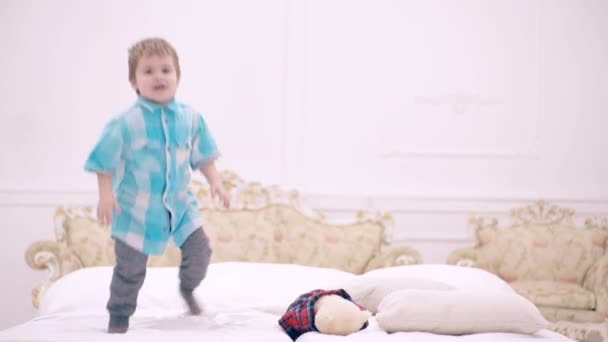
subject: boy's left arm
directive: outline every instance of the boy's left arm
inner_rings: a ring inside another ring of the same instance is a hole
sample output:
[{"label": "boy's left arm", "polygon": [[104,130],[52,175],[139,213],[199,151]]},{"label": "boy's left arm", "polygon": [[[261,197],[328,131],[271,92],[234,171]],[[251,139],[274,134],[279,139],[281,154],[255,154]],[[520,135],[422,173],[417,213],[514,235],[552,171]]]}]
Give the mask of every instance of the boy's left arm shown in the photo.
[{"label": "boy's left arm", "polygon": [[221,177],[215,166],[215,160],[220,156],[215,142],[208,130],[202,115],[198,114],[194,118],[193,126],[192,147],[190,155],[190,162],[192,169],[197,169],[202,172],[210,186],[212,199],[218,196],[224,207],[228,208],[230,204],[230,199],[229,195],[224,188]]},{"label": "boy's left arm", "polygon": [[230,195],[225,189],[223,185],[221,177],[215,166],[214,161],[210,161],[203,164],[200,168],[200,170],[203,174],[207,180],[210,186],[210,190],[212,198],[218,197],[226,209],[230,207]]}]

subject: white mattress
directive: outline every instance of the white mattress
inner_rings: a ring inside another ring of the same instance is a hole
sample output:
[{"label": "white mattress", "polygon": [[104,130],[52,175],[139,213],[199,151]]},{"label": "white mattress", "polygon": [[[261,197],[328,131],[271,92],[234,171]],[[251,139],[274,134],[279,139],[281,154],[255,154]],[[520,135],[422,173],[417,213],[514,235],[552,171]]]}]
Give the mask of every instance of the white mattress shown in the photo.
[{"label": "white mattress", "polygon": [[291,342],[290,338],[284,333],[277,323],[277,317],[273,315],[254,311],[243,311],[239,312],[225,312],[218,314],[197,317],[184,315],[160,317],[133,317],[129,331],[125,334],[108,334],[106,331],[108,316],[76,316],[40,317],[18,326],[0,332],[0,341],[29,342],[88,342],[119,341],[174,342],[231,341]]},{"label": "white mattress", "polygon": [[[163,317],[138,317],[133,319],[130,330],[124,335],[106,334],[107,316],[42,317],[4,331],[0,333],[0,341],[26,342],[103,342],[107,341],[186,342],[219,341],[230,342],[291,342],[290,338],[284,333],[277,323],[279,316],[256,311],[215,313],[199,317],[185,316]],[[573,341],[561,335],[547,330],[541,331],[533,335],[497,333],[452,336],[418,332],[403,332],[388,334],[379,328],[374,318],[371,317],[368,328],[345,337],[321,334],[317,332],[304,333],[296,342],[365,342],[403,342],[407,341],[418,342],[488,342],[507,342],[530,341],[543,342]]]},{"label": "white mattress", "polygon": [[[58,280],[43,295],[38,316],[27,322],[0,332],[0,341],[25,342],[95,342],[99,341],[194,342],[236,341],[290,342],[291,340],[278,324],[279,319],[289,305],[301,294],[316,289],[335,289],[345,282],[355,279],[355,275],[341,271],[304,266],[248,263],[223,263],[210,265],[206,278],[196,293],[205,308],[205,315],[196,317],[185,315],[186,308],[179,294],[177,268],[148,268],[145,282],[139,294],[137,310],[132,318],[129,331],[123,335],[110,334],[106,333],[108,317],[105,307],[109,294],[109,284],[112,273],[111,267],[88,268],[71,273]],[[314,332],[304,334],[298,338],[297,342],[352,341],[394,342],[399,341],[434,342],[441,341],[510,341],[573,341],[546,329],[533,334],[490,333],[455,336],[418,332],[399,332],[390,334],[381,329],[373,316],[367,328],[346,337],[327,335]],[[486,271],[443,265],[418,265],[379,271],[401,277],[411,274],[427,279],[437,280],[458,288],[475,289],[492,289],[496,291],[514,291],[504,281]]]},{"label": "white mattress", "polygon": [[373,316],[369,321],[370,324],[368,328],[364,330],[346,337],[330,335],[326,335],[316,332],[306,333],[299,338],[296,342],[337,342],[341,341],[356,342],[429,342],[504,342],[536,341],[541,342],[556,341],[574,341],[561,335],[548,330],[543,330],[533,335],[502,333],[493,333],[453,336],[419,332],[400,332],[389,334],[379,328]]}]

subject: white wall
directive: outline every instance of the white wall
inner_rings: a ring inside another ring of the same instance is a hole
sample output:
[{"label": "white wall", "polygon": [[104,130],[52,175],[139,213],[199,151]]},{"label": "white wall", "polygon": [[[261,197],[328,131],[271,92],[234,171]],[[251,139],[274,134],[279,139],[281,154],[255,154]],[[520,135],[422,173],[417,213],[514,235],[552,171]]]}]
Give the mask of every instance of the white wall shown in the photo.
[{"label": "white wall", "polygon": [[334,217],[350,216],[354,210],[368,207],[392,211],[396,218],[396,240],[419,249],[427,262],[443,262],[449,250],[469,244],[466,220],[471,213],[496,214],[541,197],[575,209],[582,215],[608,214],[608,154],[602,150],[606,145],[608,70],[608,2],[600,0],[504,1],[463,0],[409,1],[370,0],[154,1],[1,0],[0,5],[0,63],[5,69],[0,81],[0,144],[0,209],[7,231],[0,261],[11,273],[11,281],[0,284],[0,300],[12,313],[0,315],[0,329],[28,319],[35,313],[30,305],[30,290],[43,275],[26,268],[22,256],[27,245],[38,238],[53,239],[52,214],[56,204],[95,203],[95,179],[81,171],[86,155],[108,119],[135,99],[127,81],[126,50],[131,43],[145,36],[160,35],[172,41],[180,53],[183,75],[178,97],[203,111],[225,155],[219,166],[235,170],[245,178],[298,188],[312,206],[326,210]]}]

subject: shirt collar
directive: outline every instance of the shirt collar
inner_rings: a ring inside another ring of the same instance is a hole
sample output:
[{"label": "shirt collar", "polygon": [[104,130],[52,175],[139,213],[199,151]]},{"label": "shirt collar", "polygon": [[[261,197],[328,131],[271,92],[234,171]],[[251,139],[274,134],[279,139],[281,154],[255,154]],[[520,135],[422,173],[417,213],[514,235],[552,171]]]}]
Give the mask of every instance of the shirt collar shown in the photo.
[{"label": "shirt collar", "polygon": [[143,107],[147,110],[151,112],[154,112],[158,110],[164,109],[168,110],[172,112],[176,112],[177,107],[177,103],[174,97],[172,101],[165,105],[162,105],[151,101],[146,99],[140,95],[138,98],[137,103]]}]

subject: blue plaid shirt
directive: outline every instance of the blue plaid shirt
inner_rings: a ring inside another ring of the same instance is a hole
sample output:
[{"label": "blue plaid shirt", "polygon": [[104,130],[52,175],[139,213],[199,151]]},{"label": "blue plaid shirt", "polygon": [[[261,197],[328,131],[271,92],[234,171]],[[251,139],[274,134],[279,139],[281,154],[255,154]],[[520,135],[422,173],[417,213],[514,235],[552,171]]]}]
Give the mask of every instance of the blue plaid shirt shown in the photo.
[{"label": "blue plaid shirt", "polygon": [[115,212],[111,230],[112,237],[117,238],[145,254],[157,255],[163,253],[171,236],[176,246],[181,246],[188,236],[201,225],[200,215],[196,199],[189,189],[191,170],[199,169],[202,164],[215,159],[219,154],[215,143],[207,128],[202,116],[191,108],[174,100],[170,104],[163,106],[139,97],[136,103],[125,112],[115,117],[108,123],[85,163],[85,171],[111,174],[114,191],[121,210],[120,215]]}]

